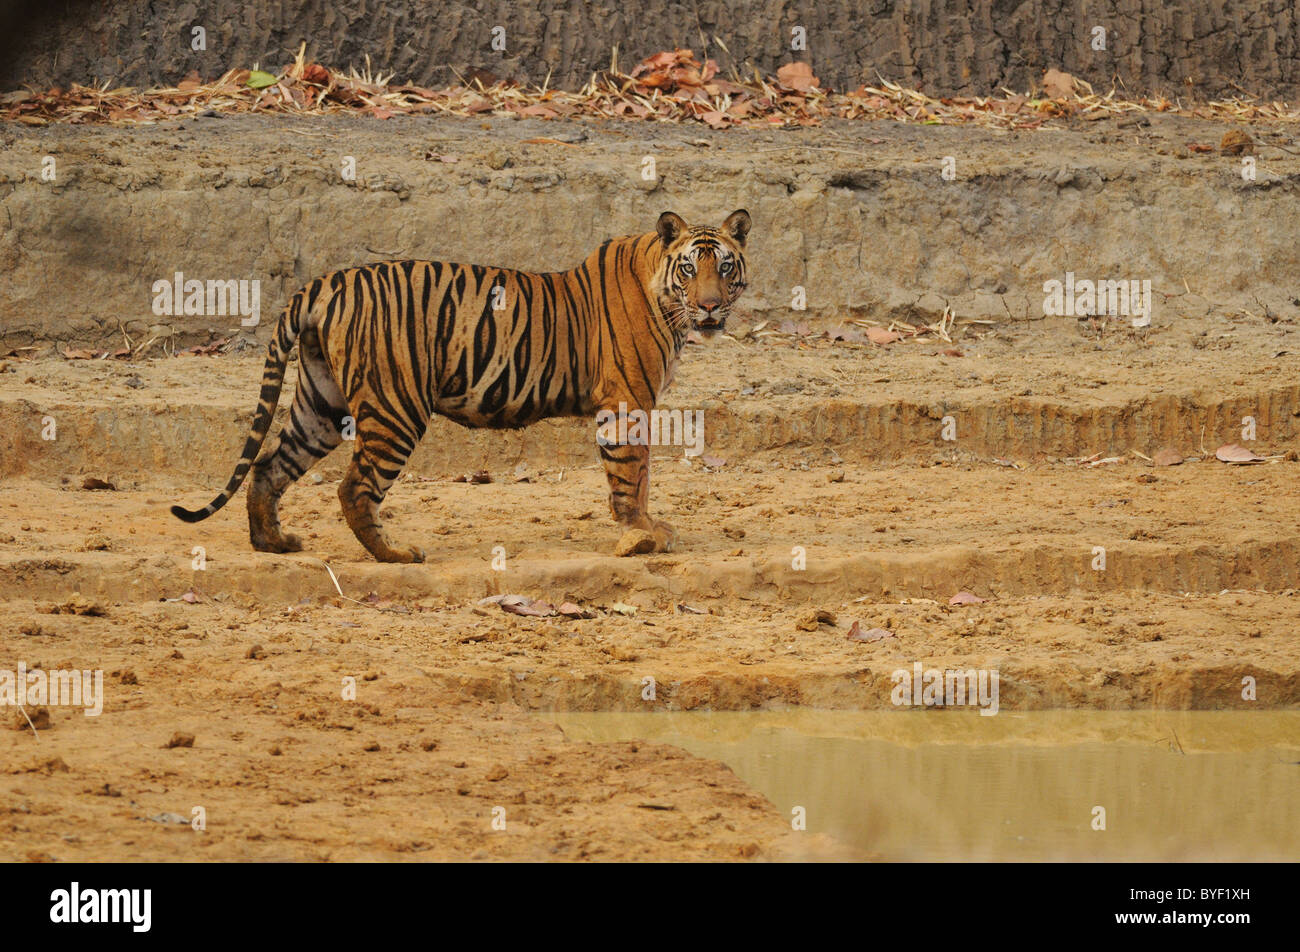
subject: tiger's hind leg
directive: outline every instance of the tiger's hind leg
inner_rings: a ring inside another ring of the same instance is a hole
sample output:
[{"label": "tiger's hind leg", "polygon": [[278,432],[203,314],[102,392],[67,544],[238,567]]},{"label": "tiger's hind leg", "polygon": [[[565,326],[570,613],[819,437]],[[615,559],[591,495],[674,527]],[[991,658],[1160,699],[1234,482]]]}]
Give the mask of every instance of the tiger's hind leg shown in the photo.
[{"label": "tiger's hind leg", "polygon": [[379,518],[378,511],[389,489],[398,476],[423,433],[426,424],[400,424],[394,421],[380,422],[368,415],[358,420],[357,445],[352,462],[339,488],[339,495],[345,518],[358,539],[377,561],[403,563],[424,562],[425,554],[421,547],[394,545],[388,541]]},{"label": "tiger's hind leg", "polygon": [[278,513],[279,500],[285,489],[342,442],[342,422],[347,413],[346,403],[325,362],[315,329],[305,329],[300,339],[300,366],[298,384],[288,423],[272,444],[268,444],[253,465],[247,499],[251,542],[255,550],[282,553],[302,550],[302,543],[298,536],[282,532]]}]

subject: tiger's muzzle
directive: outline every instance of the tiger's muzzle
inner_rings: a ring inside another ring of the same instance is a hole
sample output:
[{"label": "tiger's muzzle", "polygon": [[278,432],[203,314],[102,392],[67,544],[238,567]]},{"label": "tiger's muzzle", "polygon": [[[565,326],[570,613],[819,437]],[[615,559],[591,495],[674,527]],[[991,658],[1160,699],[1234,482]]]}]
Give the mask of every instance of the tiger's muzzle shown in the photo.
[{"label": "tiger's muzzle", "polygon": [[712,297],[698,301],[697,307],[693,309],[692,315],[695,328],[706,336],[710,336],[725,329],[728,310],[720,297]]}]

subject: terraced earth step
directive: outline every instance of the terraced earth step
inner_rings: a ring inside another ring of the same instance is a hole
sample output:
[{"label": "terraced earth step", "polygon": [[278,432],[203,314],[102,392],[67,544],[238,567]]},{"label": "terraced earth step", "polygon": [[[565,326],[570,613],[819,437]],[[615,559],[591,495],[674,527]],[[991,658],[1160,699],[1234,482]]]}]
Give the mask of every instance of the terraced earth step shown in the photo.
[{"label": "terraced earth step", "polygon": [[[105,671],[105,721],[140,709],[161,681],[185,684],[192,703],[207,711],[233,703],[271,716],[294,710],[289,699],[316,703],[343,731],[368,727],[336,706],[341,676],[356,678],[358,701],[381,706],[384,716],[408,719],[433,704],[482,701],[536,711],[633,711],[786,709],[791,707],[905,713],[908,709],[981,721],[976,703],[914,704],[895,694],[900,671],[986,671],[986,702],[992,701],[990,673],[998,672],[997,714],[1068,708],[1123,710],[1282,709],[1300,704],[1299,597],[1238,591],[1206,596],[1149,595],[1135,605],[1130,594],[1015,597],[959,608],[920,602],[855,604],[838,610],[835,622],[800,627],[806,609],[743,604],[701,616],[647,605],[631,617],[600,611],[591,619],[527,618],[469,604],[410,597],[368,605],[338,598],[278,606],[244,594],[194,603],[135,601],[119,591],[119,600],[6,598],[0,605],[0,627],[18,633],[13,657],[35,667]],[[845,638],[853,621],[863,630],[885,625],[891,636],[864,643]],[[54,710],[60,729],[83,716]]]},{"label": "terraced earth step", "polygon": [[[478,485],[414,476],[398,480],[382,510],[391,540],[424,547],[428,561],[414,566],[373,563],[342,521],[335,483],[303,481],[287,491],[280,513],[286,529],[303,535],[306,552],[284,555],[251,552],[242,497],[202,524],[183,524],[169,514],[171,503],[201,504],[210,492],[157,485],[150,489],[99,491],[10,479],[0,497],[0,594],[41,597],[72,592],[144,600],[178,596],[192,585],[209,594],[244,592],[287,603],[336,593],[322,559],[333,567],[348,596],[440,596],[465,602],[503,591],[560,599],[752,600],[776,605],[831,599],[921,597],[945,600],[959,590],[995,597],[1134,590],[1174,593],[1248,589],[1279,591],[1300,588],[1300,535],[1294,462],[1235,467],[1211,460],[1156,469],[1132,460],[1101,467],[1046,463],[1022,470],[979,463],[933,466],[727,464],[714,472],[660,465],[652,480],[652,511],[676,525],[679,540],[673,552],[623,559],[612,555],[621,532],[608,518],[605,478],[596,468],[537,474],[534,481]],[[203,570],[192,570],[196,547],[202,548]]]},{"label": "terraced earth step", "polygon": [[[880,348],[793,336],[717,341],[687,348],[663,407],[681,412],[662,433],[657,456],[680,457],[688,447],[729,459],[771,451],[787,461],[949,459],[955,454],[1024,463],[1038,458],[1125,455],[1134,449],[1149,456],[1166,445],[1192,456],[1230,442],[1247,443],[1266,453],[1300,448],[1300,346],[1290,343],[1290,326],[1225,319],[1191,321],[1145,336],[1096,334],[1061,324],[992,328],[959,327],[954,345],[932,339]],[[89,473],[129,487],[163,476],[210,486],[225,484],[246,434],[261,376],[261,357],[255,352],[235,356],[128,361],[11,360],[0,378],[0,478],[24,475],[47,480]],[[581,467],[595,462],[594,421],[545,421],[522,431],[470,431],[436,417],[409,465],[409,472],[431,476],[486,469]],[[323,476],[337,478],[347,460],[346,444],[321,466]],[[688,419],[700,426],[689,434],[682,425]]]}]

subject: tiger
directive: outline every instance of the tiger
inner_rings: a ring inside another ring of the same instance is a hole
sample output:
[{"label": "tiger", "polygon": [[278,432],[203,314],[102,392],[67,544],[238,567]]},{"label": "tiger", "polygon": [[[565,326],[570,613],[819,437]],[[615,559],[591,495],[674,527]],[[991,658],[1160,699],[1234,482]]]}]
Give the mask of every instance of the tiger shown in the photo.
[{"label": "tiger", "polygon": [[[468,428],[517,429],[546,418],[651,411],[667,387],[690,332],[709,339],[724,331],[731,308],[748,284],[745,249],[752,218],[739,208],[719,226],[691,225],[670,210],[659,215],[654,232],[609,239],[572,270],[542,273],[431,260],[388,260],[321,274],[294,294],[284,307],[267,350],[258,404],[239,459],[225,489],[202,510],[171,506],[172,515],[192,524],[220,511],[252,471],[247,500],[251,546],[259,552],[301,552],[303,541],[280,527],[279,500],[285,489],[342,442],[349,424],[356,444],[338,492],[345,520],[362,546],[379,562],[418,563],[426,558],[422,547],[390,542],[379,516],[380,507],[435,413]],[[644,441],[598,439],[615,523],[644,533],[637,551],[670,551],[678,539],[672,526],[649,515],[649,448]],[[287,422],[273,441],[266,441],[284,382],[287,360],[295,342],[299,353],[298,383]]]}]

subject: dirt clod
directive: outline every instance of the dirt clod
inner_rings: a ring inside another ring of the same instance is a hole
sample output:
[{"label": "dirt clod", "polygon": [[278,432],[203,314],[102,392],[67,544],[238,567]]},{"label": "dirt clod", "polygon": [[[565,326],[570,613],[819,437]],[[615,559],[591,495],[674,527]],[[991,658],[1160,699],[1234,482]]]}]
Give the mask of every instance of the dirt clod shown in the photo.
[{"label": "dirt clod", "polygon": [[624,557],[635,555],[648,554],[654,552],[656,545],[655,537],[649,531],[641,529],[630,529],[625,532],[618,542],[615,549],[615,556]]},{"label": "dirt clod", "polygon": [[812,608],[802,614],[796,623],[796,629],[804,631],[816,631],[821,624],[836,625],[836,615],[828,610]]}]

